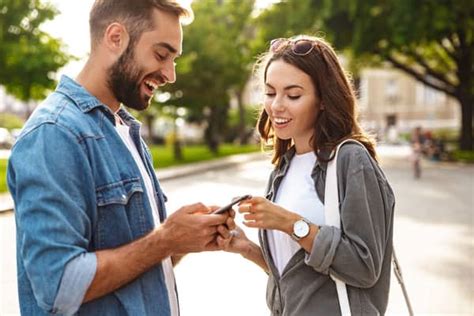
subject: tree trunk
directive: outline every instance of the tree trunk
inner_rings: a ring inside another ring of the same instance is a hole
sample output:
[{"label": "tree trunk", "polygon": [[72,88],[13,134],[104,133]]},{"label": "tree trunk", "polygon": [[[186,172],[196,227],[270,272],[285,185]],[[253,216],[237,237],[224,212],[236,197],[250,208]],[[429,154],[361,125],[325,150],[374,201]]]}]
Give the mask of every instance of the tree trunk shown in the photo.
[{"label": "tree trunk", "polygon": [[147,134],[148,138],[147,140],[149,144],[153,144],[154,141],[153,128],[154,115],[148,114],[148,112],[145,116],[145,122],[147,130]]},{"label": "tree trunk", "polygon": [[181,139],[179,133],[179,129],[177,123],[178,116],[177,111],[177,107],[172,107],[174,108],[173,123],[173,142],[172,140],[174,159],[177,161],[182,161],[183,159],[182,148]]},{"label": "tree trunk", "polygon": [[473,142],[474,144],[473,133],[473,114],[474,100],[473,96],[468,93],[470,92],[461,92],[458,99],[461,107],[461,113],[462,117],[461,120],[461,127],[459,141],[459,149],[464,150],[474,150]]},{"label": "tree trunk", "polygon": [[209,149],[214,155],[218,154],[219,145],[221,141],[221,136],[225,129],[227,125],[227,113],[228,107],[215,105],[210,107],[210,112],[207,118],[208,125],[205,131],[205,139]]},{"label": "tree trunk", "polygon": [[236,93],[236,97],[237,101],[239,116],[238,130],[239,136],[239,141],[240,145],[248,144],[247,143],[247,138],[245,116],[245,108],[242,101],[242,90],[238,90]]},{"label": "tree trunk", "polygon": [[459,79],[459,84],[456,90],[456,95],[461,107],[461,127],[459,141],[459,150],[473,150],[473,126],[474,88],[474,77],[473,73],[474,65],[473,66],[474,59],[472,56],[473,52],[471,47],[466,45],[465,41],[461,41],[461,47],[459,51],[458,68],[457,72]]},{"label": "tree trunk", "polygon": [[211,152],[215,155],[219,154],[218,153],[219,142],[216,133],[216,123],[211,120],[209,120],[208,125],[205,131],[205,140],[208,147]]},{"label": "tree trunk", "polygon": [[177,161],[182,161],[183,159],[182,149],[181,142],[177,136],[175,136],[175,138],[173,142],[173,149],[174,159]]}]

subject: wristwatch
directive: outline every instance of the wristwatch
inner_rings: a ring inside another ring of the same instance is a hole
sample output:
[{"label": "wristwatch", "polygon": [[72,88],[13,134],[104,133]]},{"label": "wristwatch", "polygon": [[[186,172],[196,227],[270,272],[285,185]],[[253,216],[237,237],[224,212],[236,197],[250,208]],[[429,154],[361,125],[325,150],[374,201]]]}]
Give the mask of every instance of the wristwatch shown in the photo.
[{"label": "wristwatch", "polygon": [[293,226],[292,238],[297,241],[305,237],[309,234],[310,230],[310,222],[304,218],[302,218],[294,223]]}]

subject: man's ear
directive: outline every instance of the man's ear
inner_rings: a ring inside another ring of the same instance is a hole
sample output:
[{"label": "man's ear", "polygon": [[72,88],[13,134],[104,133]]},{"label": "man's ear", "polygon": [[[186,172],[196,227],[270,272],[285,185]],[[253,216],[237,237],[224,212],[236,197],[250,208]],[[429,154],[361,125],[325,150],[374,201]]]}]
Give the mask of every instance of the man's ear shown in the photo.
[{"label": "man's ear", "polygon": [[124,52],[127,47],[129,42],[129,35],[125,27],[121,23],[115,22],[109,25],[106,30],[104,34],[104,42],[107,48],[111,51],[120,55]]}]

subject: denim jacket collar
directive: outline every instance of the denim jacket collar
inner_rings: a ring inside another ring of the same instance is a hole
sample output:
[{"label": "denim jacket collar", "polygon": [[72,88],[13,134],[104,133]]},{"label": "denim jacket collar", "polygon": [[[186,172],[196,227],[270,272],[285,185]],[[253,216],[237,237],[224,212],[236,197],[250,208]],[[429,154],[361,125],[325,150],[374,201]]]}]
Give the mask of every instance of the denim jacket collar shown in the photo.
[{"label": "denim jacket collar", "polygon": [[[82,112],[87,113],[97,108],[101,108],[107,115],[111,121],[115,126],[115,121],[113,117],[113,113],[111,109],[104,104],[78,83],[76,81],[65,75],[63,75],[55,91],[62,94],[70,98],[79,108]],[[134,118],[123,106],[120,106],[120,110],[116,112],[126,124],[135,128],[140,127],[141,123]]]},{"label": "denim jacket collar", "polygon": [[98,107],[105,107],[110,110],[110,109],[101,102],[94,96],[90,94],[87,90],[75,81],[67,76],[66,75],[62,75],[59,83],[56,89],[56,92],[63,94],[67,96],[72,99],[77,106],[85,113],[90,111]]}]

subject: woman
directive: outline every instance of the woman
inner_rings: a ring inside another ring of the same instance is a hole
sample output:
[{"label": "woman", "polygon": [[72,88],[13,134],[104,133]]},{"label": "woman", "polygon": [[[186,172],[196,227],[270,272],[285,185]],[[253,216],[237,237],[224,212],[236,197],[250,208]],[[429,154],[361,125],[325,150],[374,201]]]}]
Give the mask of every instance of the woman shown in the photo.
[{"label": "woman", "polygon": [[[260,247],[249,240],[239,227],[231,236],[220,227],[221,233],[224,237],[217,241],[224,250],[238,253],[262,267],[269,275],[267,290],[267,303],[273,315],[339,315],[341,310],[335,284],[329,274],[345,282],[352,315],[373,315],[384,314],[388,298],[392,244],[394,197],[389,184],[377,162],[374,144],[356,121],[356,101],[353,90],[331,46],[320,38],[301,36],[297,38],[273,40],[269,51],[260,62],[265,86],[264,105],[257,126],[264,144],[272,146],[275,169],[270,177],[265,198],[254,197],[241,203],[238,211],[244,214],[244,224],[249,227],[259,228]],[[332,151],[345,139],[356,139],[341,146],[337,160],[337,168],[341,229],[325,225],[324,200],[327,163],[333,158]]]}]

